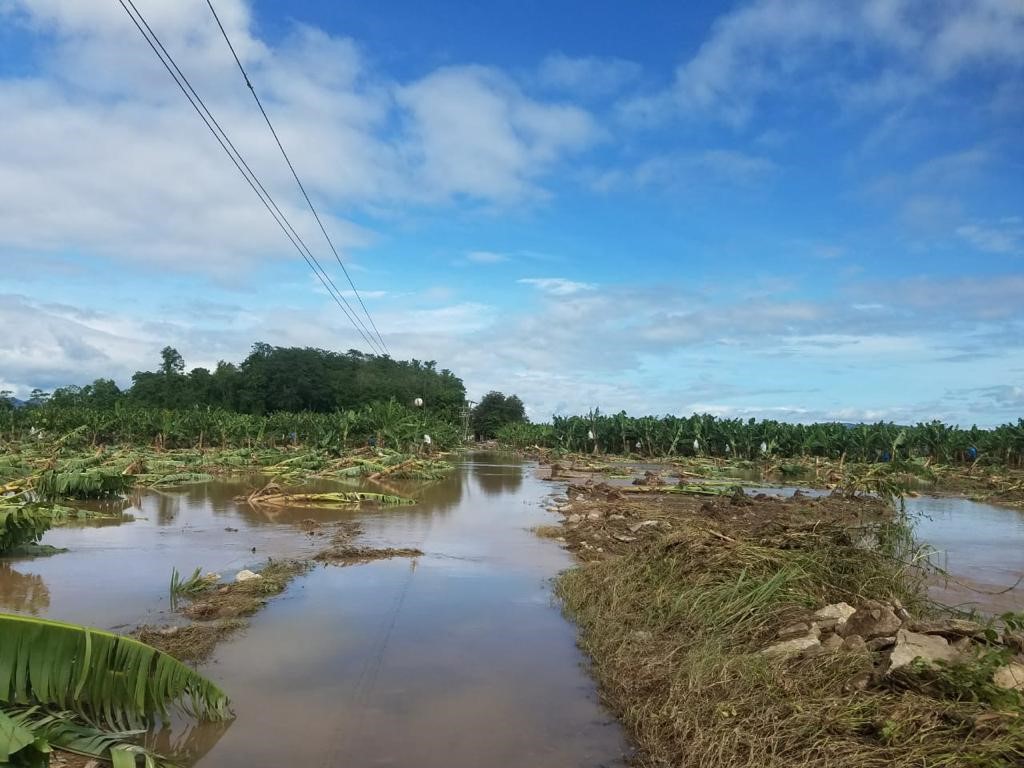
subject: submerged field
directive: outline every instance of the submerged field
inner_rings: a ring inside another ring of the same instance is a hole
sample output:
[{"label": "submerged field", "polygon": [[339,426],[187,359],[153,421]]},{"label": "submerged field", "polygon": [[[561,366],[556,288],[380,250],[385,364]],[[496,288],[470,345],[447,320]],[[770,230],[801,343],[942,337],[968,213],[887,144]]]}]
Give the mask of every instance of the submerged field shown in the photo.
[{"label": "submerged field", "polygon": [[[79,439],[8,442],[0,460],[6,555],[0,558],[0,610],[77,622],[137,637],[198,669],[231,696],[234,718],[226,722],[155,721],[135,740],[180,765],[341,764],[562,766],[567,765],[1016,765],[1023,758],[1020,698],[992,678],[1021,650],[1011,617],[992,617],[1020,606],[1019,591],[1002,589],[1018,570],[1024,527],[1010,507],[953,507],[948,526],[919,529],[950,545],[944,586],[893,509],[876,497],[900,486],[949,495],[959,487],[970,497],[1013,503],[1017,470],[894,463],[728,461],[700,457],[627,461],[585,455],[541,456],[543,478],[514,456],[400,451],[369,446],[345,449],[285,444],[193,448],[84,443]],[[897,619],[897,625],[840,632],[838,618],[814,616],[839,604]],[[579,629],[604,699],[637,747],[600,705],[574,642],[575,630],[552,601],[552,581],[555,592]],[[912,654],[917,644],[946,649],[943,667],[908,663],[890,674],[893,647]],[[981,613],[955,616],[931,602],[961,593]],[[554,493],[558,520],[542,509]],[[796,481],[809,488],[783,501]]]}]

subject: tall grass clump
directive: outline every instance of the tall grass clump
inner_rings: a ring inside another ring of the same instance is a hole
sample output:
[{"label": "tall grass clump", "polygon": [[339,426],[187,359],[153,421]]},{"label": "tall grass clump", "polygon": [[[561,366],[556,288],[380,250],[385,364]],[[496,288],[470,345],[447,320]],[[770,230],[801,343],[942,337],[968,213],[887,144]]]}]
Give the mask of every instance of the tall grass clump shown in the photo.
[{"label": "tall grass clump", "polygon": [[869,653],[836,652],[807,657],[771,658],[759,652],[774,641],[779,629],[830,602],[895,601],[916,609],[922,605],[921,577],[915,573],[900,521],[864,532],[831,527],[785,532],[774,541],[732,539],[700,530],[677,532],[618,558],[591,563],[562,574],[556,591],[581,629],[581,644],[591,657],[606,699],[633,734],[640,748],[639,764],[647,766],[719,766],[729,768],[816,766],[898,767],[1007,766],[1024,764],[1024,719],[1019,712],[1003,715],[977,702],[938,698],[884,681],[866,686],[872,667]]}]

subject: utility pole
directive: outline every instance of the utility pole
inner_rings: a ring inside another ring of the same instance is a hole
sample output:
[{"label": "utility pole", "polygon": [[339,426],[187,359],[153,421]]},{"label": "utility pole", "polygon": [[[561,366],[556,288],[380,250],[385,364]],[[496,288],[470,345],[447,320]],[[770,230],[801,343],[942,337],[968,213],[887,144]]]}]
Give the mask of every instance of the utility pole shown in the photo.
[{"label": "utility pole", "polygon": [[464,442],[468,442],[470,435],[470,419],[473,408],[478,404],[474,401],[466,400],[463,405],[460,414],[462,422],[462,427]]}]

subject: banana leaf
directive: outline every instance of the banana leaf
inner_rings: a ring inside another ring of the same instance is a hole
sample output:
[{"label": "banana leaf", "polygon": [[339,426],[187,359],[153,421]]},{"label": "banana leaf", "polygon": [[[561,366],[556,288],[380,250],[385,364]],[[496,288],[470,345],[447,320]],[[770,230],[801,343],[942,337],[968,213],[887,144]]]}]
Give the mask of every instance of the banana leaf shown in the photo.
[{"label": "banana leaf", "polygon": [[149,724],[157,714],[166,722],[171,704],[197,718],[220,720],[230,718],[229,699],[217,686],[177,660],[134,639],[91,628],[33,617],[0,614],[0,703],[11,705],[39,705],[71,710],[94,722],[123,730]]},{"label": "banana leaf", "polygon": [[[5,717],[17,727],[33,735],[36,744],[46,743],[50,746],[91,758],[110,761],[114,768],[137,768],[141,759],[144,768],[170,765],[165,758],[155,754],[135,742],[141,739],[147,732],[143,729],[120,731],[105,731],[81,721],[80,717],[69,711],[48,711],[38,706],[28,707],[10,707],[0,711],[0,717]],[[3,744],[0,744],[0,765],[2,765]]]},{"label": "banana leaf", "polygon": [[0,765],[21,766],[25,768],[45,768],[49,762],[49,754],[52,750],[44,739],[39,738],[29,729],[0,710]]},{"label": "banana leaf", "polygon": [[254,494],[248,497],[248,501],[252,504],[262,504],[278,506],[300,506],[318,508],[355,505],[365,501],[372,502],[382,505],[405,505],[416,504],[415,500],[395,495],[367,492],[354,492],[312,493],[280,493]]}]

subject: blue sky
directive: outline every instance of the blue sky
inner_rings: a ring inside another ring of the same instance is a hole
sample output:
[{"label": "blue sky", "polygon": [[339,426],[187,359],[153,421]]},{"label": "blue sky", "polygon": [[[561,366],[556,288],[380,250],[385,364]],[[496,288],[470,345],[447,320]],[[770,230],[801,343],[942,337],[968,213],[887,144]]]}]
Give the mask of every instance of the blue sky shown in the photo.
[{"label": "blue sky", "polygon": [[[679,3],[252,2],[221,0],[215,4],[388,345],[396,356],[433,359],[461,374],[474,398],[493,388],[520,393],[534,418],[590,409],[761,416],[794,420],[931,419],[990,425],[1024,416],[1024,23],[1021,0]],[[362,342],[278,230],[176,89],[114,0],[0,0],[0,387],[20,393],[110,375],[125,384],[169,342],[194,366],[241,359],[253,341],[347,349]],[[319,257],[331,259],[201,0],[136,3]]]}]

